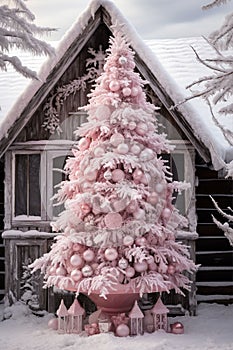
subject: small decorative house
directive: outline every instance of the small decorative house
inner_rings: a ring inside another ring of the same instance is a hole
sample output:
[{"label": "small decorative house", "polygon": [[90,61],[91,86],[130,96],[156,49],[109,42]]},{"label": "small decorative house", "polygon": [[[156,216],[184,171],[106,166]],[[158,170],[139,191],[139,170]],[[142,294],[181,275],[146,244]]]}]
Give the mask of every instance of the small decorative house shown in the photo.
[{"label": "small decorative house", "polygon": [[129,313],[128,315],[130,320],[130,335],[143,335],[144,331],[143,323],[144,315],[140,309],[136,300],[135,303],[132,309]]},{"label": "small decorative house", "polygon": [[69,316],[68,311],[64,303],[64,300],[62,299],[59,307],[56,313],[58,317],[58,333],[69,333],[69,329],[68,325],[69,321]]},{"label": "small decorative house", "polygon": [[85,310],[82,308],[77,299],[75,299],[73,303],[69,309],[68,308],[69,320],[69,332],[72,333],[76,333],[78,334],[82,332],[83,328],[83,317],[85,313]]},{"label": "small decorative house", "polygon": [[166,331],[167,333],[168,329],[168,325],[167,314],[169,312],[168,308],[164,305],[160,297],[159,298],[154,306],[151,311],[153,315],[154,319],[154,331],[162,329]]}]

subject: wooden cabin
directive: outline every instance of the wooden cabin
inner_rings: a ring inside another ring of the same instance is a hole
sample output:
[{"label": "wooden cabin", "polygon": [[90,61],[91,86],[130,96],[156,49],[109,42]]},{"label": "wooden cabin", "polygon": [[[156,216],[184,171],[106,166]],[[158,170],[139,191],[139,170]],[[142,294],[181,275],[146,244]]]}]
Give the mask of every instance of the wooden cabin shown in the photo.
[{"label": "wooden cabin", "polygon": [[[66,157],[70,155],[71,148],[76,141],[73,131],[85,120],[86,115],[77,109],[87,103],[87,95],[93,83],[93,79],[100,71],[103,65],[104,51],[108,48],[109,37],[112,33],[112,24],[124,24],[121,28],[135,52],[136,67],[142,77],[149,82],[146,89],[148,100],[160,107],[159,116],[161,131],[165,131],[176,148],[168,159],[175,179],[190,182],[191,188],[177,198],[176,204],[189,221],[188,230],[180,232],[177,238],[190,246],[191,255],[201,266],[196,276],[192,276],[193,282],[191,291],[184,297],[172,295],[164,296],[164,302],[180,312],[187,310],[194,315],[197,301],[212,300],[227,302],[232,301],[233,272],[232,263],[233,254],[232,248],[222,232],[213,224],[211,214],[218,216],[209,197],[211,193],[223,209],[233,205],[233,185],[231,180],[226,180],[222,171],[224,158],[220,144],[225,145],[226,141],[220,131],[214,126],[208,110],[200,107],[195,101],[172,108],[182,96],[182,89],[178,95],[179,85],[166,64],[166,58],[180,63],[182,69],[190,70],[178,57],[173,57],[174,49],[169,43],[166,48],[170,50],[166,56],[165,43],[144,42],[138,35],[112,2],[104,0],[94,0],[62,40],[57,50],[56,56],[48,59],[44,64],[40,73],[41,81],[32,81],[3,119],[0,128],[0,231],[2,235],[0,242],[0,293],[2,298],[5,294],[20,298],[22,292],[20,283],[24,265],[48,251],[54,235],[51,231],[50,221],[54,219],[62,208],[53,207],[51,198],[54,193],[54,187],[64,178],[59,169],[63,168]],[[42,281],[38,285],[41,306],[53,312],[58,305],[54,291],[42,291]],[[233,151],[229,146],[227,154],[228,160],[233,159]],[[201,122],[209,116],[209,123]],[[180,52],[176,42],[176,51]]]}]

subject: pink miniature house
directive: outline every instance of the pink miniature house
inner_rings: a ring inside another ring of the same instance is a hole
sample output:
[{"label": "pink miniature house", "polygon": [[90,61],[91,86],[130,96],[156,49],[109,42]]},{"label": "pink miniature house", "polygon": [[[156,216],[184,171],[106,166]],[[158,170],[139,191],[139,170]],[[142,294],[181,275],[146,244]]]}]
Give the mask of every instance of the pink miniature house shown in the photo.
[{"label": "pink miniature house", "polygon": [[60,305],[56,313],[58,317],[58,333],[68,333],[68,329],[69,317],[68,311],[65,305],[63,300],[62,299]]},{"label": "pink miniature house", "polygon": [[143,335],[144,331],[143,327],[143,323],[144,315],[140,309],[138,305],[137,301],[135,301],[134,305],[130,312],[128,314],[130,321],[130,335]]},{"label": "pink miniature house", "polygon": [[83,328],[83,317],[85,313],[85,310],[82,308],[77,299],[76,298],[68,311],[69,317],[69,332],[72,333],[76,333],[78,334],[82,332]]},{"label": "pink miniature house", "polygon": [[160,297],[159,298],[154,306],[151,311],[154,319],[154,331],[162,329],[166,331],[167,333],[168,329],[168,324],[167,313],[169,312],[168,308],[164,305]]}]

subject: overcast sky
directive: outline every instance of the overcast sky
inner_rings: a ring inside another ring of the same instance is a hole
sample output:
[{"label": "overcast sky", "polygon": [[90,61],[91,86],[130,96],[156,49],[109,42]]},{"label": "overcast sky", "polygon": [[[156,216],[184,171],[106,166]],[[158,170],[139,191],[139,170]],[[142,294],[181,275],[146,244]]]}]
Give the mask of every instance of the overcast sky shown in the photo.
[{"label": "overcast sky", "polygon": [[[212,31],[220,26],[226,14],[233,10],[233,1],[228,2],[227,4],[207,11],[202,11],[201,6],[212,1],[210,0],[112,0],[116,5],[144,39],[161,38],[170,38],[205,35],[206,36]],[[51,36],[51,40],[59,40],[67,29],[68,29],[80,14],[89,4],[91,0],[28,0],[27,5],[36,16],[36,23],[39,25],[55,27],[59,30]]]}]

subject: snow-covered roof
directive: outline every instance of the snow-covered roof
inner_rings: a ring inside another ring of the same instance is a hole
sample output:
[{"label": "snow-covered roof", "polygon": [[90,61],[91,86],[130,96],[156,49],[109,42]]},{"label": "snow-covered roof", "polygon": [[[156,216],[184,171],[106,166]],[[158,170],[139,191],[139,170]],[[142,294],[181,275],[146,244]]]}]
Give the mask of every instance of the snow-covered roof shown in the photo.
[{"label": "snow-covered roof", "polygon": [[[1,73],[0,78],[0,103],[1,107],[0,118],[0,140],[7,136],[10,128],[19,117],[29,102],[45,81],[51,71],[59,61],[72,43],[88,24],[88,20],[93,16],[98,8],[102,5],[110,15],[113,23],[117,23],[121,25],[121,29],[133,48],[145,63],[167,93],[176,104],[183,100],[189,94],[185,87],[191,82],[207,73],[207,69],[198,63],[192,50],[190,45],[192,45],[199,51],[201,56],[208,57],[212,53],[212,49],[204,39],[200,38],[190,38],[180,39],[143,41],[134,28],[126,19],[112,2],[108,0],[92,0],[89,6],[81,15],[60,41],[56,51],[56,56],[46,59],[39,57],[31,57],[26,52],[21,55],[23,62],[31,68],[38,70],[41,62],[45,61],[38,74],[41,80],[30,82],[10,69],[7,73]],[[181,105],[178,108],[181,113],[191,127],[195,135],[206,147],[209,151],[211,155],[213,166],[217,170],[223,167],[223,160],[231,160],[233,157],[233,148],[229,146],[223,134],[215,125],[213,121],[208,107],[202,99],[198,98]],[[228,123],[228,127],[233,129],[233,123],[225,120],[224,123]]]}]

